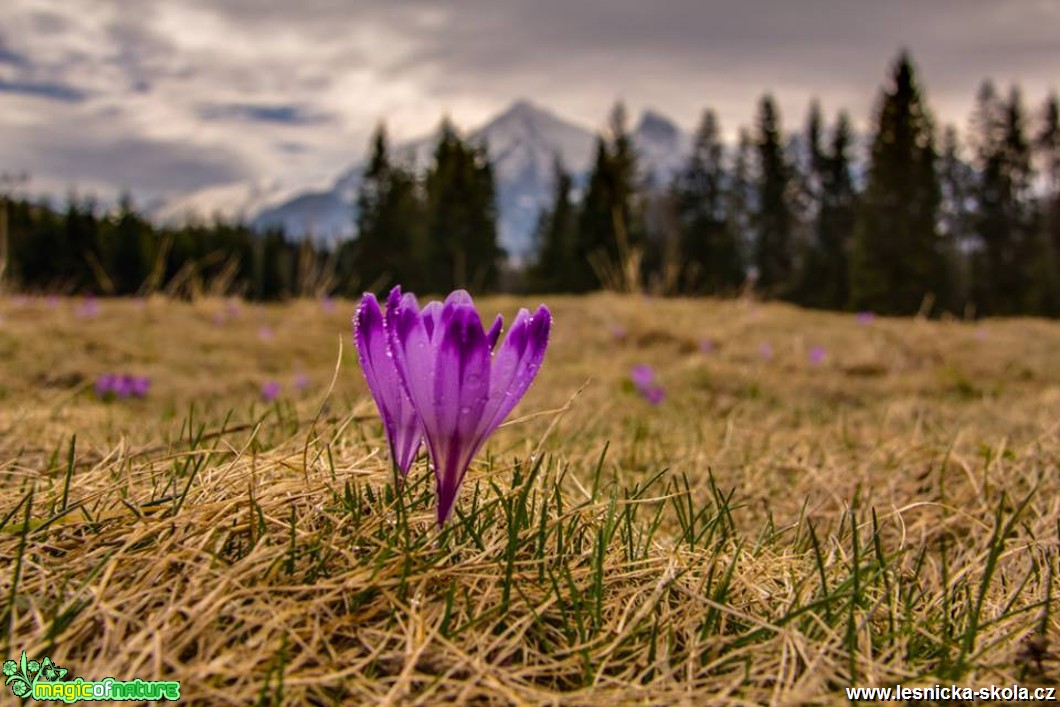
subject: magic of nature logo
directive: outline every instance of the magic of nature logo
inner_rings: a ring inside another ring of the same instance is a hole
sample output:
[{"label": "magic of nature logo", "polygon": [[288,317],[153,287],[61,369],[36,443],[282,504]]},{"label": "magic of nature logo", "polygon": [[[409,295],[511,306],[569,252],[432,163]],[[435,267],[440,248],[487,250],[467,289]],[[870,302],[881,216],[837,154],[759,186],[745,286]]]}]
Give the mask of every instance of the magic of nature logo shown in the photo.
[{"label": "magic of nature logo", "polygon": [[180,681],[146,681],[138,678],[128,681],[121,681],[109,676],[97,681],[86,681],[79,677],[65,681],[68,670],[56,664],[48,657],[39,660],[30,660],[24,650],[19,660],[6,660],[2,667],[6,685],[16,697],[39,700],[60,700],[68,704],[80,701],[147,701],[164,699],[174,701],[180,699]]}]

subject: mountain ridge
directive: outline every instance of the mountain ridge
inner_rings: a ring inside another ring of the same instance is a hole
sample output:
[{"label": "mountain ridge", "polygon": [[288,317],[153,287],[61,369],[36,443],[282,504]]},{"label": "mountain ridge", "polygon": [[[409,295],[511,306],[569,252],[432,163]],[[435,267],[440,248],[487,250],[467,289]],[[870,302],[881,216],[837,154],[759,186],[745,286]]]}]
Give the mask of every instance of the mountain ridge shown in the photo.
[{"label": "mountain ridge", "polygon": [[[480,127],[464,132],[466,140],[486,146],[494,171],[497,193],[499,243],[514,259],[524,259],[532,251],[534,230],[541,210],[549,205],[552,197],[553,165],[557,156],[579,184],[590,167],[598,134],[526,99],[518,99]],[[219,217],[245,220],[258,229],[281,227],[294,237],[310,237],[319,242],[331,242],[353,237],[356,194],[364,164],[362,159],[339,173],[332,182],[304,187],[285,185],[277,180],[233,183],[192,192],[162,205],[152,215],[155,220],[170,225]],[[692,139],[670,119],[651,109],[644,111],[631,135],[643,176],[651,184],[664,185],[684,163]],[[437,132],[390,146],[393,159],[421,171],[428,166],[437,136]]]}]

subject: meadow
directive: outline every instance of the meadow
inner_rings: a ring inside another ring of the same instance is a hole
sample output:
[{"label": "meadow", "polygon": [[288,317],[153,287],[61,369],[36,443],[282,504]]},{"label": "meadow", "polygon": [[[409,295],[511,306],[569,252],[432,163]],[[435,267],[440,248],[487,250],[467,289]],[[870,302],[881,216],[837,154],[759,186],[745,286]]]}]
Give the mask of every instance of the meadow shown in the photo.
[{"label": "meadow", "polygon": [[[487,298],[477,301],[484,318],[546,301],[555,316],[551,345],[534,386],[473,464],[449,523],[440,531],[435,524],[432,475],[422,454],[404,484],[395,484],[381,425],[357,362],[349,325],[356,303],[301,300],[272,306],[228,301],[0,299],[0,619],[5,659],[48,657],[82,679],[180,680],[182,701],[192,704],[845,704],[844,686],[1056,684],[1060,537],[1060,324],[1036,319],[965,321],[858,317],[748,301],[662,299],[602,294],[587,297]],[[150,377],[142,398],[100,399],[95,382],[106,373]],[[629,374],[641,364],[651,366],[666,396],[655,405],[637,392]],[[273,401],[262,398],[269,381],[279,389]]]}]

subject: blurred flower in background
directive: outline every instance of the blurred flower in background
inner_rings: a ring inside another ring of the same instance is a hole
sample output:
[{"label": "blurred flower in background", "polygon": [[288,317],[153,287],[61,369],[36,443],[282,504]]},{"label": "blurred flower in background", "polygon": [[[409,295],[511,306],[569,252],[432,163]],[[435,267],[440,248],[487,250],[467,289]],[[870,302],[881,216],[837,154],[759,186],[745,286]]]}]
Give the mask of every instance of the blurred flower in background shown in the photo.
[{"label": "blurred flower in background", "polygon": [[262,385],[261,392],[261,397],[263,401],[267,403],[273,402],[280,396],[280,385],[277,381],[271,380],[266,382]]}]

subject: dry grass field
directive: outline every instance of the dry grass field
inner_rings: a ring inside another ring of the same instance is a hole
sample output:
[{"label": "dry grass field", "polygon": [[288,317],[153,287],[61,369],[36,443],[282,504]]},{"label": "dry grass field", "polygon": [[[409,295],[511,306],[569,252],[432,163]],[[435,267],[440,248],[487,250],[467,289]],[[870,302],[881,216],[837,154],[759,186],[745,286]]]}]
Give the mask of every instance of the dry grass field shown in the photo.
[{"label": "dry grass field", "polygon": [[[395,486],[382,430],[357,363],[349,329],[355,303],[302,301],[268,307],[225,301],[101,301],[93,314],[79,300],[0,300],[0,626],[5,658],[48,656],[78,677],[181,681],[182,701],[191,704],[844,704],[847,685],[1057,685],[1060,631],[1060,324],[1038,320],[924,321],[809,312],[783,305],[593,295],[587,298],[545,297],[556,321],[545,364],[529,393],[472,466],[451,520],[440,533],[434,522],[433,484],[425,456],[417,461],[406,484]],[[151,377],[151,389],[143,399],[100,400],[94,385],[103,372]],[[629,372],[638,363],[652,366],[667,396],[657,407],[637,394]],[[485,318],[539,302],[498,297],[477,302]],[[280,384],[279,398],[265,403],[260,392],[268,380]]]}]

